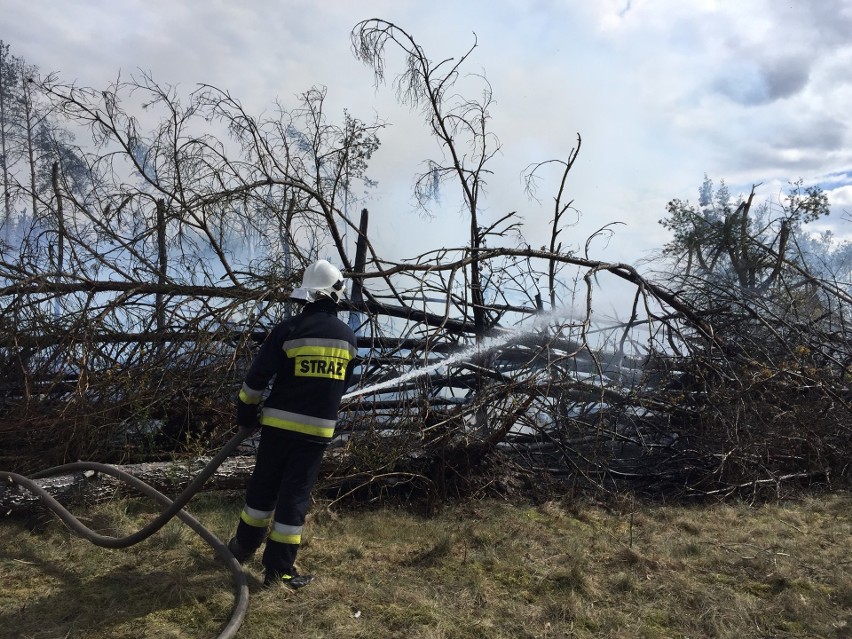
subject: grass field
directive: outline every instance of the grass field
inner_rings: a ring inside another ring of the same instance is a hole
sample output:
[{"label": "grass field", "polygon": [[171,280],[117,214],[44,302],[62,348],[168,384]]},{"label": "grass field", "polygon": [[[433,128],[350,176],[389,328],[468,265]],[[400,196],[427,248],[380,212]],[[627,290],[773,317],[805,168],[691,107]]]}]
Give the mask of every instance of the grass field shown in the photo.
[{"label": "grass field", "polygon": [[[250,610],[237,637],[248,639],[273,637],[457,639],[535,637],[689,638],[852,637],[852,494],[838,492],[806,496],[761,506],[733,503],[688,506],[640,503],[626,497],[603,504],[580,500],[527,504],[487,500],[447,506],[429,519],[398,507],[329,512],[318,502],[307,527],[299,563],[302,571],[317,575],[317,581],[301,591],[261,590],[262,569],[256,561],[247,565],[251,590]],[[172,522],[153,538],[128,550],[103,550],[73,537],[57,519],[35,528],[7,518],[0,523],[0,637],[22,639],[216,637],[228,619],[233,603],[231,576],[206,545],[180,523]],[[88,525],[111,534],[132,532],[154,516],[151,505],[133,500],[105,504],[82,515]],[[225,541],[230,535],[241,505],[241,496],[209,493],[192,501],[189,510]]]}]

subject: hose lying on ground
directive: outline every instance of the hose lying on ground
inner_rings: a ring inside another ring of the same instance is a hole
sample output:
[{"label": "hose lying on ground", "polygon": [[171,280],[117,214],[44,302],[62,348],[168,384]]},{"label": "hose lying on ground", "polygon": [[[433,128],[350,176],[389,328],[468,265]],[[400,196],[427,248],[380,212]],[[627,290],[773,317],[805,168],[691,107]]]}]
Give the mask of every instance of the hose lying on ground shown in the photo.
[{"label": "hose lying on ground", "polygon": [[[233,576],[236,593],[236,600],[228,623],[219,635],[217,639],[232,639],[243,622],[248,606],[248,582],[242,567],[224,543],[187,512],[182,510],[223,462],[250,433],[252,429],[240,429],[211,460],[174,501],[137,477],[109,465],[92,462],[75,462],[51,468],[27,477],[12,472],[0,471],[0,479],[15,483],[32,492],[77,535],[100,547],[113,548],[127,548],[150,537],[176,516],[207,542],[224,562]],[[91,470],[112,476],[130,485],[141,493],[165,506],[165,510],[146,526],[132,534],[119,538],[102,535],[88,528],[47,492],[32,480],[77,471]]]}]

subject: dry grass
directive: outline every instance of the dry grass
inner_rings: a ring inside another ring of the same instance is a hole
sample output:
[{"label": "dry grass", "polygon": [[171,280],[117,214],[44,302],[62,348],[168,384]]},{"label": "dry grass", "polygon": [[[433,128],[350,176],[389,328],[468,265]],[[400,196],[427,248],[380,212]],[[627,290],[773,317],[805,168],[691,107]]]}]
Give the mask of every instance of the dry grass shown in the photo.
[{"label": "dry grass", "polygon": [[[399,509],[328,513],[315,505],[300,557],[301,570],[319,575],[316,582],[302,591],[260,590],[261,567],[255,562],[247,566],[252,591],[250,611],[238,637],[245,639],[268,637],[461,639],[519,637],[712,638],[852,637],[852,495],[833,492],[757,507],[732,503],[688,507],[636,503],[628,499],[614,505],[560,502],[535,505],[485,501],[447,507],[430,519]],[[124,551],[101,550],[71,536],[58,521],[30,530],[22,522],[4,521],[0,551],[0,637],[18,639],[184,637],[216,637],[229,615],[233,599],[229,574],[199,539],[175,522],[149,541]],[[191,511],[222,538],[228,538],[241,505],[239,497],[209,494],[192,502]],[[146,505],[133,501],[104,506],[86,514],[87,520],[102,529],[131,531],[153,515]]]}]

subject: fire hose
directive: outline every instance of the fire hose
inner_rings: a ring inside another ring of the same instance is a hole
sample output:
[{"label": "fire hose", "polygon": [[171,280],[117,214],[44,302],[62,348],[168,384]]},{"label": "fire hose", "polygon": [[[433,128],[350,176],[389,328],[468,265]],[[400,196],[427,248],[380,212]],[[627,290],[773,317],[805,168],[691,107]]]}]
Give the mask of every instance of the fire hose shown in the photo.
[{"label": "fire hose", "polygon": [[[173,518],[177,517],[210,545],[232,574],[235,588],[235,601],[229,621],[219,635],[217,639],[230,639],[235,636],[241,625],[247,612],[249,595],[247,579],[243,568],[224,543],[187,512],[182,509],[198,492],[224,461],[250,433],[252,429],[240,429],[211,460],[174,501],[137,477],[109,465],[95,462],[74,462],[51,468],[27,477],[12,472],[0,471],[0,480],[17,484],[35,494],[44,505],[57,516],[77,535],[98,546],[113,549],[130,547],[152,536]],[[52,496],[33,480],[78,471],[93,471],[114,477],[131,486],[141,493],[162,505],[166,508],[151,522],[136,532],[121,538],[102,535],[87,527]]]}]

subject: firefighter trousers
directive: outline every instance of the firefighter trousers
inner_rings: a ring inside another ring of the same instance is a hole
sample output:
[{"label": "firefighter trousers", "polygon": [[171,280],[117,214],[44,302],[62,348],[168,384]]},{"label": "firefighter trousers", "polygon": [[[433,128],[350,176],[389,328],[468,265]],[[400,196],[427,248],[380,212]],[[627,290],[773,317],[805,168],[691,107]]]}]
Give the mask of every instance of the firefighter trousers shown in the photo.
[{"label": "firefighter trousers", "polygon": [[262,561],[267,570],[283,574],[291,574],[301,541],[301,534],[309,504],[311,492],[318,476],[326,445],[307,438],[299,434],[263,425],[254,469],[246,493],[245,506],[241,514],[236,535],[239,545],[248,551],[256,550],[266,540]]}]

